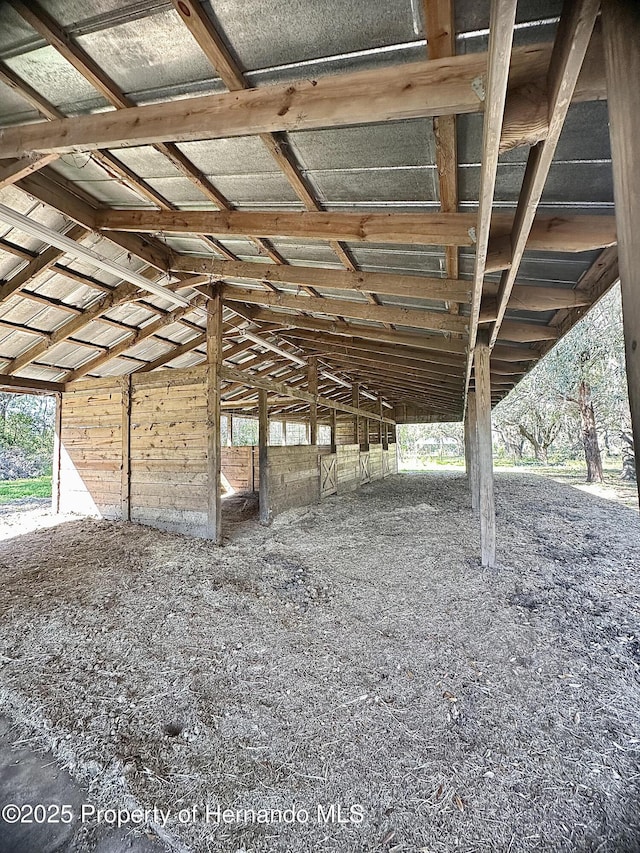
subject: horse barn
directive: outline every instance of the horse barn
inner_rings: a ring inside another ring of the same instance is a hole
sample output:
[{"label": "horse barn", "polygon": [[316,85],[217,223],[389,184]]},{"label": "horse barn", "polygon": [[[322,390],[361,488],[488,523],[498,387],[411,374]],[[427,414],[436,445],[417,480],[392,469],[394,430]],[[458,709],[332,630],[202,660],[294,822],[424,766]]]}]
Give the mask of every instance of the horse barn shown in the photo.
[{"label": "horse barn", "polygon": [[[0,820],[0,851],[73,850],[114,849],[220,851],[640,851],[638,513],[529,474],[493,475],[491,411],[614,285],[621,283],[629,395],[637,460],[640,453],[640,9],[635,0],[39,0],[0,2],[0,391],[56,396],[52,514],[39,528],[11,531],[0,551],[0,747],[23,749],[23,775],[0,775],[4,802],[93,802],[102,808],[167,808],[116,829],[108,819],[23,830]],[[466,476],[399,474],[397,435],[405,424],[465,422]],[[255,822],[246,811],[296,806],[313,817]],[[211,822],[200,810],[211,803],[238,810],[234,820]]]}]

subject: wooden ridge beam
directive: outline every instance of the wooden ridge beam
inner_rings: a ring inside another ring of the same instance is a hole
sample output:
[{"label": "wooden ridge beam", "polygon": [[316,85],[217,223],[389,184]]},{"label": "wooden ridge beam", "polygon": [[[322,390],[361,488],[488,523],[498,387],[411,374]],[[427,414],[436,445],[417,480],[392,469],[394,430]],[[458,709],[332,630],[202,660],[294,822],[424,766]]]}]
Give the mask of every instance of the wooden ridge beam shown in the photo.
[{"label": "wooden ridge beam", "polygon": [[[183,211],[102,210],[95,213],[95,226],[102,231],[149,233],[160,232],[233,236],[285,237],[307,239],[341,239],[364,243],[474,246],[477,216],[470,213],[387,213],[323,212],[274,213],[261,211]],[[616,242],[615,217],[607,215],[577,215],[561,212],[555,215],[537,215],[528,237],[527,248],[538,251],[577,252],[609,246]],[[512,232],[515,217],[510,214],[497,213],[491,218],[491,233],[496,240]]]},{"label": "wooden ridge beam", "polygon": [[376,322],[404,325],[427,330],[439,330],[463,334],[466,330],[466,318],[451,315],[445,312],[438,312],[409,308],[376,305],[341,299],[332,299],[324,297],[313,298],[305,296],[298,296],[282,293],[271,293],[226,286],[223,292],[226,301],[237,301],[251,304],[275,306],[305,312],[310,311],[337,317],[346,317]]},{"label": "wooden ridge beam", "polygon": [[591,38],[600,6],[600,0],[573,0],[564,7],[558,28],[547,76],[549,130],[545,138],[530,150],[516,210],[511,238],[511,265],[501,276],[497,299],[498,307],[498,316],[490,328],[489,347],[494,345],[499,336],[502,323],[525,249],[530,248],[530,235],[533,230],[537,207],[540,201],[578,78]]},{"label": "wooden ridge beam", "polygon": [[[471,53],[438,60],[430,60],[293,82],[138,107],[124,108],[114,112],[54,121],[48,125],[22,125],[5,129],[0,135],[0,158],[17,157],[24,151],[65,152],[202,139],[210,139],[425,117],[481,112],[484,108],[483,88],[476,84],[487,72],[487,53]],[[515,49],[511,56],[510,85],[514,90],[545,77],[552,49],[547,45],[534,45]],[[602,97],[605,90],[603,69],[594,68],[597,79],[586,79],[576,88],[575,99]],[[83,74],[113,103],[113,87],[104,85],[106,74],[89,63],[86,55],[82,58]],[[60,41],[50,23],[47,38],[78,69],[78,48],[69,49],[70,39]],[[26,4],[11,0],[34,26],[43,28],[43,14],[30,15]]]},{"label": "wooden ridge beam", "polygon": [[178,255],[172,260],[172,271],[191,272],[210,276],[215,279],[233,278],[260,282],[264,281],[274,284],[292,284],[317,288],[349,290],[365,293],[372,293],[464,302],[469,300],[471,283],[450,279],[376,272],[369,272],[291,265],[282,266],[253,262],[232,262]]}]

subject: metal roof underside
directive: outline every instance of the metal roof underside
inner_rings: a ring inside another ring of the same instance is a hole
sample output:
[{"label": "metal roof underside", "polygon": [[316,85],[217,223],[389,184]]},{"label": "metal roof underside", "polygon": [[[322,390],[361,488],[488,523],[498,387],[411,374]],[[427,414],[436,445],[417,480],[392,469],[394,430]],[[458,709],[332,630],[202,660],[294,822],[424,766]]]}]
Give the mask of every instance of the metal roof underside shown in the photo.
[{"label": "metal roof underside", "polygon": [[[206,0],[201,5],[252,87],[413,62],[428,57],[421,0],[391,0],[385,3],[339,0]],[[407,213],[440,211],[440,193],[433,119],[422,118],[286,133],[288,150],[320,210]],[[41,0],[40,5],[136,106],[228,91],[171,2],[164,0]],[[184,368],[204,361],[206,345],[186,346],[205,332],[206,319],[194,309],[137,343],[132,336],[176,308],[161,297],[141,292],[137,301],[118,305],[50,347],[16,371],[16,376],[62,383],[89,364],[86,376],[122,375],[163,360],[161,367]],[[231,301],[225,308],[225,347],[230,363],[300,384],[305,368],[244,337],[246,330],[299,358],[318,351],[323,369],[343,384],[321,377],[321,393],[350,400],[352,382],[396,407],[411,406],[441,420],[460,419],[464,402],[465,362],[453,359],[442,378],[454,392],[443,399],[399,378],[376,378],[375,369],[340,358],[328,348],[312,347],[312,330],[293,336],[300,312],[268,304],[269,322],[238,317]],[[0,301],[0,373],[11,370],[12,363],[117,287],[121,281],[96,266],[62,254],[52,266]],[[538,211],[555,216],[560,210],[580,215],[613,214],[613,189],[606,100],[594,100],[571,104]],[[96,209],[158,209],[138,190],[89,152],[65,154],[28,179],[0,189],[0,203],[62,233],[76,223],[63,211],[69,195]],[[303,211],[306,206],[258,136],[179,142],[178,150],[227,201],[230,210]],[[0,3],[0,65],[65,117],[112,110],[105,97],[8,3]],[[275,236],[267,241],[272,254],[248,235],[207,240],[188,234],[159,233],[144,238],[150,246],[167,247],[176,255],[270,263],[278,256],[283,263],[338,271],[346,269],[328,241]],[[153,145],[137,145],[108,152],[174,209],[217,210],[214,201]],[[347,241],[341,245],[359,271],[445,278],[447,272],[445,247]],[[527,251],[520,267],[518,286],[575,289],[601,253],[597,249],[581,253]],[[457,116],[458,210],[473,213],[479,205],[483,115],[471,114]],[[562,4],[558,0],[519,0],[513,46],[553,41]],[[33,237],[0,223],[0,291],[48,246]],[[455,0],[456,54],[487,51],[489,2]],[[529,148],[524,146],[500,155],[493,210],[515,211]],[[0,126],[20,125],[43,120],[28,98],[0,74]],[[88,233],[78,241],[136,272],[147,266],[128,249],[97,233]],[[378,304],[452,315],[447,301],[420,298],[379,294]],[[554,341],[523,341],[500,338],[497,346],[522,351],[520,377]],[[549,327],[556,311],[530,311],[510,306],[504,320]],[[30,192],[29,180],[47,183],[62,198],[59,211]],[[386,331],[464,341],[465,336],[395,324]],[[459,279],[473,281],[474,248],[459,249]],[[319,287],[318,296],[372,304],[361,293]],[[328,320],[307,297],[303,305],[305,321]],[[259,283],[228,277],[227,285],[266,293]],[[385,329],[385,325],[347,317],[357,339],[359,328]],[[280,294],[301,294],[296,285],[278,284]],[[501,398],[518,379],[495,388],[495,400]],[[500,272],[486,274],[486,288],[499,282]],[[157,280],[168,285],[176,280],[158,273]],[[469,305],[460,304],[459,316],[469,316]],[[350,338],[336,336],[336,345],[349,345]],[[245,392],[243,399],[249,408],[255,397]],[[173,361],[165,356],[180,346]]]}]

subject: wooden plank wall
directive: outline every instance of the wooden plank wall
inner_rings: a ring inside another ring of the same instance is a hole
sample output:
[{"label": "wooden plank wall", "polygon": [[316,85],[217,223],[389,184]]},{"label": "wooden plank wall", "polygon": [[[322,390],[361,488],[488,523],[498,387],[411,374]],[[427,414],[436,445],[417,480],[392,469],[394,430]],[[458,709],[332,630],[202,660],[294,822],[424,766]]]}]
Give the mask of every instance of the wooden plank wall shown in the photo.
[{"label": "wooden plank wall", "polygon": [[267,448],[267,457],[269,469],[269,516],[272,518],[288,509],[318,503],[320,499],[320,476],[319,455],[330,452],[331,448],[327,446],[320,447],[312,445],[299,445],[297,446],[271,446]]},{"label": "wooden plank wall", "polygon": [[141,374],[132,380],[130,435],[130,520],[175,532],[201,536],[206,534],[208,502],[207,441],[207,412],[204,369],[194,369],[172,378],[170,383],[158,374]]},{"label": "wooden plank wall", "polygon": [[120,384],[112,382],[102,388],[97,387],[83,393],[79,392],[63,395],[60,426],[60,464],[59,483],[61,512],[75,512],[115,519],[122,517],[121,502],[122,439],[122,393]]},{"label": "wooden plank wall", "polygon": [[337,460],[337,491],[339,495],[357,489],[360,484],[360,447],[356,444],[337,446],[336,450]]},{"label": "wooden plank wall", "polygon": [[[97,515],[115,519],[126,518],[169,531],[198,536],[206,536],[208,503],[206,375],[204,367],[181,371],[175,370],[135,375],[128,379],[89,380],[62,396],[60,430],[60,511]],[[270,518],[291,508],[320,501],[320,455],[331,453],[331,445],[268,446],[267,451]],[[337,484],[338,495],[360,487],[360,446],[353,443],[353,417],[338,419]],[[222,472],[237,492],[259,488],[258,455],[252,446],[222,448]],[[371,480],[383,477],[383,446],[371,443],[369,449]],[[396,445],[389,445],[389,470],[397,473]]]},{"label": "wooden plank wall", "polygon": [[259,471],[257,446],[246,445],[248,446],[227,446],[222,448],[222,474],[232,488],[240,492],[246,492],[257,491],[259,487]]}]

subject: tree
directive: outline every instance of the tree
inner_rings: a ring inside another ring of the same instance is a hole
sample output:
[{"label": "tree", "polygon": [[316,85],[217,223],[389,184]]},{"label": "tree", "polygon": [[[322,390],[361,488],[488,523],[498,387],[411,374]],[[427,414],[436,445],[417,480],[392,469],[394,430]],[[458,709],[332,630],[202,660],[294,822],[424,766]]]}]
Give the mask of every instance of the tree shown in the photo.
[{"label": "tree", "polygon": [[607,451],[623,453],[623,476],[633,476],[631,465],[626,458],[633,449],[627,392],[620,292],[617,286],[599,302],[536,366],[532,371],[496,408],[494,418],[497,433],[509,451],[513,452],[513,434],[517,430],[532,447],[537,460],[546,462],[551,447],[560,447],[571,456],[578,445],[584,456],[588,483],[602,481],[602,459],[598,433],[604,437]]}]

